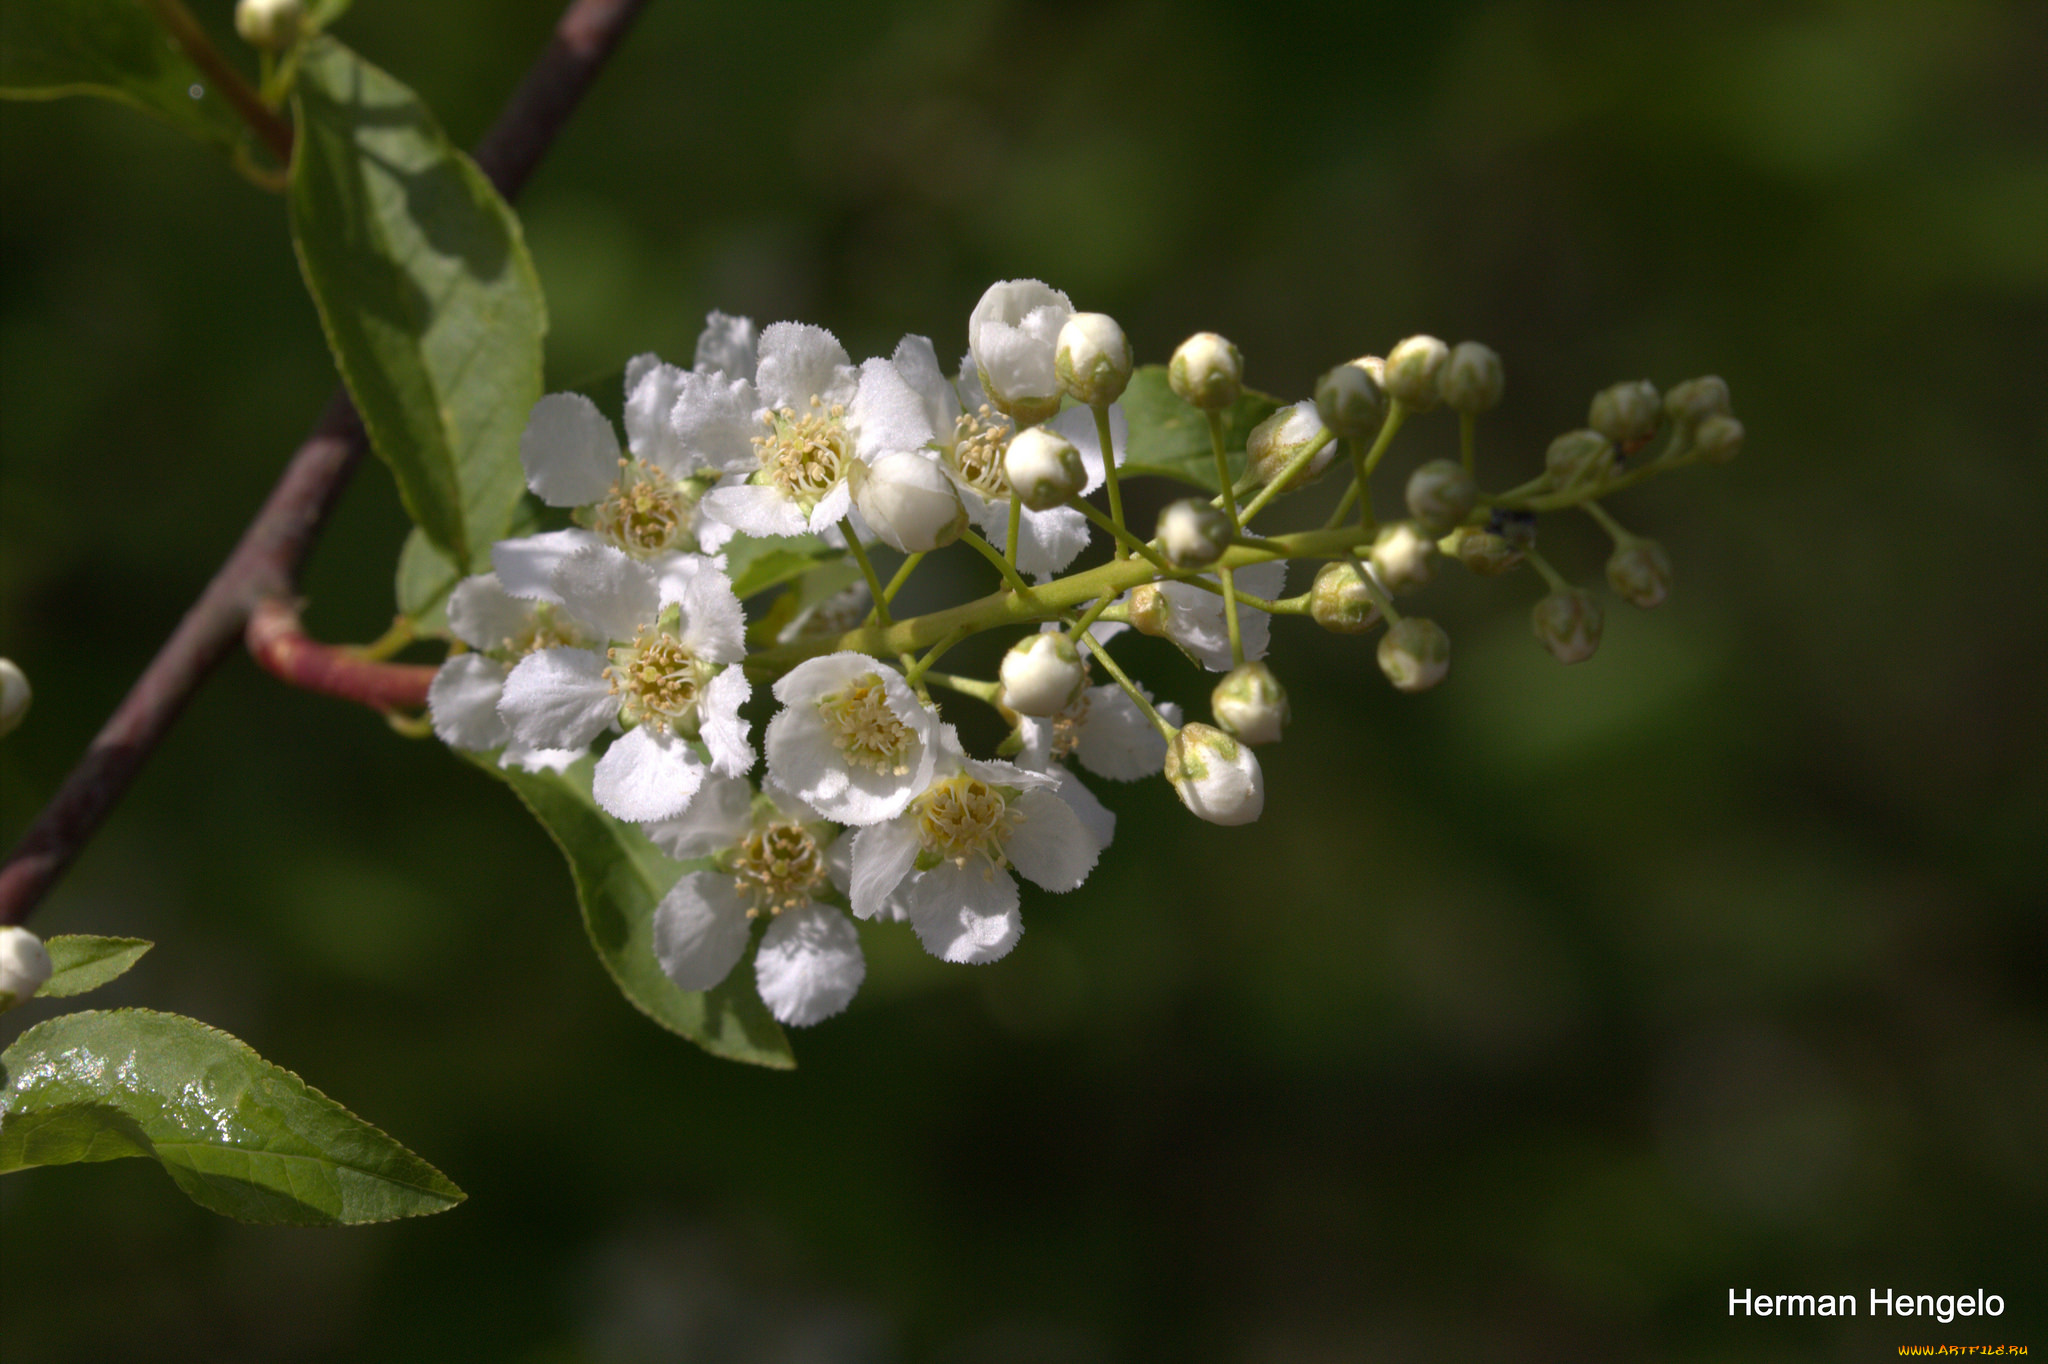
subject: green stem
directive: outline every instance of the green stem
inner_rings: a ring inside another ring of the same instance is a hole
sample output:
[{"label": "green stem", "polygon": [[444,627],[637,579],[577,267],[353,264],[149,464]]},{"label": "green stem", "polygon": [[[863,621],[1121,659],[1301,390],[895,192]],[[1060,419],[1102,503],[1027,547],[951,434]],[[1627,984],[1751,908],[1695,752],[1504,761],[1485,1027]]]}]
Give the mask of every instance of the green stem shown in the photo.
[{"label": "green stem", "polygon": [[1070,638],[1077,642],[1087,635],[1089,629],[1116,600],[1116,594],[1106,593],[1075,622],[1070,631]]},{"label": "green stem", "polygon": [[1344,513],[1348,511],[1354,491],[1361,504],[1361,527],[1376,525],[1368,480],[1406,419],[1407,409],[1399,400],[1389,397],[1386,416],[1374,441],[1355,475],[1353,488],[1340,503],[1329,524],[1333,528],[1342,522]]},{"label": "green stem", "polygon": [[887,608],[886,600],[880,580],[856,534],[849,517],[843,517],[839,523],[840,530],[868,585],[874,604],[873,612],[880,625],[887,626],[893,624]]},{"label": "green stem", "polygon": [[925,552],[916,552],[908,555],[902,562],[876,601],[876,608],[869,613],[867,623],[874,623],[881,619],[881,613],[892,600],[900,588],[924,557]]},{"label": "green stem", "polygon": [[[1034,590],[1018,573],[1014,565],[976,532],[970,529],[963,531],[961,539],[990,561],[1002,575],[1011,592],[1028,598]],[[1013,500],[1012,505],[1013,511],[1019,505]]]},{"label": "green stem", "polygon": [[906,680],[914,686],[920,685],[931,667],[944,653],[974,632],[970,626],[960,625],[938,640],[906,673]]},{"label": "green stem", "polygon": [[[1118,471],[1108,404],[1099,404],[1093,408],[1105,474],[1105,483],[1110,510],[1110,518],[1118,529],[1126,528],[1120,489],[1120,476]],[[1118,534],[1115,557],[1122,558],[1127,557],[1126,535]]]},{"label": "green stem", "polygon": [[951,674],[927,671],[922,674],[922,680],[928,684],[940,686],[959,693],[973,697],[991,705],[995,704],[1000,685],[993,681],[982,681]]},{"label": "green stem", "polygon": [[1365,590],[1390,626],[1399,624],[1402,618],[1392,602],[1391,596],[1382,589],[1363,563],[1356,556],[1347,556],[1349,562]]},{"label": "green stem", "polygon": [[1017,563],[1021,536],[1021,516],[1022,508],[1021,499],[1013,492],[1009,502],[1005,556],[1013,571]]},{"label": "green stem", "polygon": [[277,161],[288,165],[292,157],[293,131],[290,125],[273,113],[233,66],[229,64],[181,0],[143,0],[146,6],[189,60],[206,76]]},{"label": "green stem", "polygon": [[1178,572],[1154,549],[1134,536],[1125,528],[1105,515],[1084,499],[1076,495],[1068,499],[1067,505],[1080,511],[1114,538],[1119,548],[1118,558],[1128,557],[1123,551],[1128,550],[1143,556],[1163,573],[1172,574]]},{"label": "green stem", "polygon": [[1539,554],[1533,548],[1525,551],[1524,558],[1539,572],[1552,592],[1569,592],[1572,588],[1572,584],[1560,574]]},{"label": "green stem", "polygon": [[1333,433],[1326,431],[1288,460],[1277,476],[1267,483],[1242,510],[1239,517],[1240,524],[1248,524],[1254,516],[1283,491],[1300,471],[1335,438]]},{"label": "green stem", "polygon": [[1094,658],[1100,662],[1111,675],[1113,679],[1137,705],[1170,744],[1179,731],[1162,716],[1145,695],[1114,661],[1105,648],[1091,640],[1088,645]]},{"label": "green stem", "polygon": [[1231,490],[1231,494],[1224,499],[1222,507],[1226,511],[1233,536],[1241,529],[1241,521],[1237,510],[1234,488],[1228,465],[1224,420],[1220,410],[1210,409],[1205,412],[1216,469],[1219,490]]},{"label": "green stem", "polygon": [[1219,568],[1219,574],[1224,602],[1227,632],[1232,658],[1233,666],[1242,666],[1245,660],[1239,620],[1238,599],[1234,589],[1234,570],[1227,566]]},{"label": "green stem", "polygon": [[1618,547],[1624,547],[1637,539],[1624,528],[1596,501],[1590,499],[1580,505],[1602,528]]},{"label": "green stem", "polygon": [[391,627],[375,641],[349,650],[354,656],[369,661],[386,661],[400,653],[417,638],[412,621],[401,615],[395,619]]}]

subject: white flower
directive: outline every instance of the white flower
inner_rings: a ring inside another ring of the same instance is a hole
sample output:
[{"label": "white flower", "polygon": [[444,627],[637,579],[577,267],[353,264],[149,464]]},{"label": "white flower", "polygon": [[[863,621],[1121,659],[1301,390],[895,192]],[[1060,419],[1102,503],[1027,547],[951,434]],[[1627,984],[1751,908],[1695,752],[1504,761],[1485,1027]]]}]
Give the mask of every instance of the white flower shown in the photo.
[{"label": "white flower", "polygon": [[[1023,741],[1020,764],[1035,770],[1050,771],[1053,764],[1072,755],[1090,772],[1119,781],[1131,781],[1159,774],[1166,752],[1166,740],[1130,696],[1115,684],[1085,688],[1077,699],[1058,715],[1049,718],[1023,717],[1018,724]],[[1164,702],[1155,707],[1171,724],[1179,724],[1181,712],[1174,703]]]},{"label": "white flower", "polygon": [[772,692],[783,707],[767,725],[765,743],[770,781],[801,798],[827,818],[846,825],[872,825],[898,816],[932,780],[937,744],[937,719],[897,672],[858,652],[840,652],[804,661],[776,682]]},{"label": "white flower", "polygon": [[1078,699],[1087,678],[1078,650],[1063,632],[1057,630],[1025,636],[1007,651],[999,667],[1000,704],[1017,714],[1032,716],[1056,716]]},{"label": "white flower", "polygon": [[939,766],[933,781],[897,818],[859,830],[853,841],[850,898],[856,916],[873,917],[899,902],[926,950],[945,960],[966,963],[994,961],[1007,953],[1022,933],[1018,889],[1010,867],[1046,889],[1063,892],[1077,887],[1096,863],[1102,845],[1056,791],[1061,779],[1003,762],[980,762],[966,757],[951,726],[941,727]]},{"label": "white flower", "polygon": [[665,576],[609,547],[577,552],[556,569],[551,586],[568,615],[603,649],[549,646],[526,655],[505,680],[498,708],[514,739],[536,747],[581,749],[614,724],[629,729],[598,759],[592,791],[599,806],[623,820],[654,820],[672,817],[686,808],[707,772],[697,744],[709,752],[709,767],[728,775],[744,774],[755,762],[738,709],[751,691],[738,664],[744,658],[743,619],[729,579],[708,560],[687,557]]},{"label": "white flower", "polygon": [[446,613],[452,633],[473,651],[453,655],[439,668],[428,694],[429,712],[436,735],[451,747],[479,753],[503,748],[499,765],[534,771],[561,771],[582,755],[577,748],[537,748],[517,741],[497,709],[505,680],[518,660],[540,648],[584,645],[590,642],[580,628],[553,604],[513,597],[505,592],[494,574],[467,577],[450,593]]},{"label": "white flower", "polygon": [[53,974],[53,964],[43,943],[34,933],[17,925],[0,926],[0,1012],[29,1000]]},{"label": "white flower", "polygon": [[1254,822],[1263,811],[1263,774],[1251,747],[1210,726],[1192,722],[1181,729],[1168,747],[1163,771],[1188,810],[1210,823],[1229,826]]},{"label": "white flower", "polygon": [[[1225,672],[1234,665],[1229,646],[1224,601],[1220,594],[1179,582],[1161,582],[1155,588],[1167,609],[1163,633],[1200,665],[1212,671]],[[1233,581],[1238,590],[1268,600],[1277,599],[1285,584],[1286,561],[1274,560],[1234,570]],[[1247,660],[1263,657],[1268,647],[1270,615],[1240,603],[1238,609],[1241,639]],[[1214,582],[1214,575],[1203,575]]]},{"label": "white flower", "polygon": [[832,334],[815,326],[778,322],[761,334],[755,378],[731,378],[719,371],[681,375],[670,419],[681,444],[726,473],[723,481],[704,497],[703,513],[745,534],[768,537],[828,532],[853,506],[849,477],[856,462],[872,465],[885,452],[918,450],[932,439],[923,404],[889,362],[876,359],[856,369]]},{"label": "white flower", "polygon": [[[1014,430],[1013,422],[994,408],[974,371],[971,356],[962,360],[958,382],[945,378],[929,339],[906,335],[893,355],[894,366],[923,402],[943,470],[957,483],[965,509],[985,537],[1000,547],[1006,538],[1011,489],[1005,470],[1006,452]],[[1088,544],[1091,526],[1082,513],[1067,506],[1042,511],[1022,510],[1017,564],[1022,572],[1042,579],[1064,570]],[[1084,495],[1103,483],[1103,457],[1092,411],[1076,407],[1045,424],[1077,448],[1087,475],[1079,490]],[[1119,453],[1128,447],[1128,425],[1119,403],[1109,409],[1113,440]]]},{"label": "white flower", "polygon": [[892,451],[881,455],[870,467],[856,463],[853,468],[855,506],[861,517],[880,539],[904,553],[930,552],[955,542],[969,521],[954,484],[928,454]]},{"label": "white flower", "polygon": [[1056,368],[1056,347],[1061,330],[1074,311],[1067,295],[1036,280],[1011,280],[992,285],[979,300],[969,319],[969,346],[975,369],[994,406],[1026,425],[1053,415],[1060,407],[1061,387]]},{"label": "white flower", "polygon": [[[715,310],[707,314],[705,326],[696,343],[693,368],[699,374],[721,374],[730,379],[754,380],[756,374],[759,334],[751,318],[727,315]],[[664,412],[661,417],[666,422],[668,414]]]},{"label": "white flower", "polygon": [[847,879],[843,837],[834,844],[832,825],[819,821],[814,810],[771,786],[758,800],[745,780],[712,776],[686,816],[647,827],[657,844],[681,859],[712,857],[715,869],[686,872],[656,906],[653,923],[655,955],[665,974],[683,990],[709,990],[723,981],[744,954],[755,918],[771,919],[755,955],[756,990],[780,1022],[798,1027],[816,1023],[845,1009],[864,978],[865,965],[854,926],[840,910],[818,902],[817,894],[832,884],[843,892]]}]

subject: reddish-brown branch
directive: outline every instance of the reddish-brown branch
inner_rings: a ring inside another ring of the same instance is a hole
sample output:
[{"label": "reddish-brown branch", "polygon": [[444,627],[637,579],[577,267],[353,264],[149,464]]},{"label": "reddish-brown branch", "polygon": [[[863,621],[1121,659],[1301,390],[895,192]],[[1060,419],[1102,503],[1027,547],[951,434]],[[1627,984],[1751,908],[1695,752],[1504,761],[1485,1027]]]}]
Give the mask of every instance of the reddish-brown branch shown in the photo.
[{"label": "reddish-brown branch", "polygon": [[270,598],[257,602],[245,631],[246,644],[255,661],[267,671],[294,687],[356,702],[381,710],[423,708],[437,668],[429,665],[397,664],[370,660],[349,649],[313,640],[304,633],[295,608],[281,599]]},{"label": "reddish-brown branch", "polygon": [[[264,667],[298,686],[316,677],[361,690],[314,684],[313,689],[377,705],[417,707],[424,699],[423,668],[389,668],[342,656],[298,632],[292,607],[298,574],[347,479],[367,448],[367,437],[345,393],[338,392],[227,559],[0,868],[0,924],[20,923],[49,890],[122,795],[203,680],[247,631]],[[558,23],[550,43],[477,149],[477,162],[509,199],[517,194],[646,0],[573,0]]]}]

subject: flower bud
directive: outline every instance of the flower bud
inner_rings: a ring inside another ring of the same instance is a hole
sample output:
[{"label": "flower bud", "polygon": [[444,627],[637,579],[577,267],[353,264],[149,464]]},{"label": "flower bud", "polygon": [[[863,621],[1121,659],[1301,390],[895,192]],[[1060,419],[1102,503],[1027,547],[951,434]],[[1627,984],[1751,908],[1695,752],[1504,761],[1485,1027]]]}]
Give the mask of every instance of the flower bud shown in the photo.
[{"label": "flower bud", "polygon": [[1055,372],[1065,392],[1079,402],[1092,407],[1105,406],[1122,396],[1133,371],[1132,354],[1125,334],[1115,319],[1100,313],[1074,313],[1064,325],[1056,338]]},{"label": "flower bud", "polygon": [[1588,425],[1617,445],[1625,447],[1637,444],[1655,433],[1662,409],[1662,401],[1655,386],[1646,380],[1616,383],[1596,394],[1590,404]]},{"label": "flower bud", "polygon": [[1450,643],[1445,632],[1432,620],[1410,616],[1396,623],[1381,640],[1377,650],[1377,661],[1383,673],[1397,689],[1407,692],[1421,692],[1436,686],[1448,672]]},{"label": "flower bud", "polygon": [[1478,414],[1497,406],[1504,393],[1504,372],[1500,356],[1489,347],[1475,341],[1465,341],[1452,348],[1438,377],[1438,388],[1444,405],[1462,414]]},{"label": "flower bud", "polygon": [[1381,614],[1359,573],[1349,563],[1326,563],[1317,573],[1310,595],[1310,615],[1320,626],[1334,633],[1347,634],[1363,634],[1381,621]]},{"label": "flower bud", "polygon": [[1524,551],[1498,532],[1476,527],[1460,527],[1449,536],[1451,551],[1468,570],[1482,576],[1496,576],[1518,565],[1523,559]]},{"label": "flower bud", "polygon": [[1040,425],[1020,432],[1009,441],[1004,460],[1004,472],[1011,486],[1025,507],[1038,512],[1063,505],[1086,484],[1086,470],[1076,447],[1062,435]]},{"label": "flower bud", "polygon": [[1406,486],[1406,502],[1415,520],[1433,535],[1442,536],[1463,521],[1477,502],[1478,490],[1475,480],[1458,462],[1441,459],[1424,463],[1412,473]]},{"label": "flower bud", "polygon": [[1242,390],[1242,360],[1238,349],[1226,339],[1214,333],[1202,332],[1189,337],[1172,355],[1168,369],[1169,384],[1175,394],[1193,406],[1205,410],[1221,410],[1234,404]]},{"label": "flower bud", "polygon": [[1569,664],[1585,661],[1597,650],[1604,622],[1602,610],[1591,594],[1581,589],[1568,589],[1549,594],[1538,602],[1532,612],[1532,629],[1537,639],[1561,662]]},{"label": "flower bud", "polygon": [[1389,353],[1385,362],[1384,386],[1387,392],[1411,412],[1424,412],[1434,409],[1440,401],[1439,376],[1449,356],[1449,349],[1440,339],[1426,335],[1415,335],[1402,340]]},{"label": "flower bud", "polygon": [[1640,608],[1649,609],[1660,605],[1669,594],[1673,567],[1667,553],[1657,541],[1637,537],[1617,546],[1606,564],[1606,577],[1612,591]]},{"label": "flower bud", "polygon": [[1239,665],[1226,674],[1212,692],[1211,710],[1222,729],[1246,744],[1257,745],[1279,741],[1290,716],[1286,691],[1264,662],[1253,661]]},{"label": "flower bud", "polygon": [[1716,414],[1704,418],[1698,422],[1694,430],[1692,445],[1699,458],[1711,463],[1720,464],[1731,460],[1740,452],[1745,434],[1743,425],[1738,419],[1726,414]]},{"label": "flower bud", "polygon": [[1157,584],[1146,583],[1135,588],[1127,595],[1126,612],[1129,624],[1140,633],[1154,637],[1167,637],[1172,614],[1170,603]]},{"label": "flower bud", "polygon": [[1021,638],[1005,655],[999,669],[1001,704],[1017,714],[1040,717],[1057,716],[1081,694],[1088,676],[1074,644],[1063,631],[1047,631]]},{"label": "flower bud", "polygon": [[12,925],[0,927],[0,1012],[27,1001],[52,976],[53,966],[47,951],[39,938],[27,929]]},{"label": "flower bud", "polygon": [[1614,448],[1606,436],[1595,430],[1581,429],[1562,434],[1552,441],[1546,453],[1546,468],[1559,484],[1568,484],[1610,467]]},{"label": "flower bud", "polygon": [[1206,724],[1188,723],[1169,742],[1163,772],[1186,807],[1203,820],[1220,825],[1242,825],[1258,819],[1263,807],[1263,773],[1249,746]]},{"label": "flower bud", "polygon": [[1322,422],[1338,435],[1349,439],[1366,440],[1376,436],[1384,422],[1386,398],[1377,376],[1360,361],[1337,365],[1319,378],[1314,391],[1314,402]]},{"label": "flower bud", "polygon": [[1436,545],[1432,537],[1412,522],[1399,522],[1385,527],[1378,533],[1370,558],[1374,572],[1389,593],[1398,596],[1427,585],[1434,577]]},{"label": "flower bud", "polygon": [[17,728],[29,709],[32,699],[32,690],[25,674],[12,660],[0,657],[0,737]]},{"label": "flower bud", "polygon": [[300,0],[238,0],[234,15],[235,28],[240,36],[253,47],[274,52],[286,50],[297,41],[303,18],[303,5]]},{"label": "flower bud", "polygon": [[862,517],[882,541],[905,553],[928,552],[953,543],[967,526],[968,518],[955,487],[933,459],[911,452],[888,452],[876,459],[859,480],[854,502]]},{"label": "flower bud", "polygon": [[1247,465],[1261,483],[1270,483],[1290,461],[1318,439],[1326,439],[1323,448],[1281,490],[1291,491],[1315,479],[1326,469],[1337,451],[1336,441],[1331,439],[1315,402],[1304,401],[1280,409],[1253,428],[1247,439]]},{"label": "flower bud", "polygon": [[1729,391],[1725,381],[1718,376],[1702,376],[1677,384],[1664,395],[1664,409],[1667,416],[1677,422],[1696,422],[1711,416],[1728,413],[1730,409]]},{"label": "flower bud", "polygon": [[1054,416],[1060,408],[1061,387],[1054,354],[1058,337],[1073,310],[1067,295],[1036,280],[1009,280],[992,285],[979,300],[969,319],[970,354],[992,403],[1022,426],[1029,426]]},{"label": "flower bud", "polygon": [[1231,542],[1231,529],[1228,517],[1223,511],[1199,499],[1189,498],[1170,503],[1161,512],[1155,530],[1161,553],[1168,563],[1179,569],[1197,569],[1206,567],[1222,557]]}]

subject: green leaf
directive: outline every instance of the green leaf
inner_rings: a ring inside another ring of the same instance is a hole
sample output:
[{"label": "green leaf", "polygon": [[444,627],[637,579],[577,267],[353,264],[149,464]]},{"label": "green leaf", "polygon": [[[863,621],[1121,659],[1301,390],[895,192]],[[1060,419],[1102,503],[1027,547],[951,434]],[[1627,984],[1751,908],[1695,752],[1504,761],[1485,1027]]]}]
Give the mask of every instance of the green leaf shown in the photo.
[{"label": "green leaf", "polygon": [[[1119,466],[1124,477],[1165,476],[1211,491],[1218,491],[1213,452],[1205,413],[1180,400],[1170,389],[1165,366],[1151,365],[1137,368],[1121,400],[1130,430],[1126,460]],[[1226,446],[1234,479],[1243,475],[1245,443],[1252,429],[1281,406],[1279,400],[1248,388],[1225,414]]]},{"label": "green leaf", "polygon": [[314,0],[306,9],[306,27],[314,31],[323,31],[340,17],[350,6],[353,0]]},{"label": "green leaf", "polygon": [[386,1135],[224,1032],[185,1017],[138,1009],[67,1014],[31,1028],[0,1056],[7,1084],[0,1092],[0,1174],[40,1166],[138,1156],[154,1157],[185,1193],[206,1208],[244,1222],[320,1226],[376,1222],[446,1210],[466,1197],[448,1178]]},{"label": "green leaf", "polygon": [[[395,575],[395,595],[399,614],[408,620],[418,635],[442,635],[448,631],[446,605],[448,596],[465,575],[462,570],[417,527],[412,528],[400,552]],[[539,526],[530,499],[522,499],[504,536],[531,534]],[[477,571],[482,572],[488,565],[479,561]]]},{"label": "green leaf", "polygon": [[814,536],[757,538],[736,533],[724,548],[728,576],[732,579],[735,595],[743,600],[804,575],[826,563],[836,560],[852,562],[843,550],[831,548]]},{"label": "green leaf", "polygon": [[791,1069],[796,1064],[785,1034],[760,1001],[749,971],[735,970],[724,983],[708,992],[684,992],[662,972],[653,954],[653,912],[661,898],[686,870],[700,869],[709,863],[677,863],[660,852],[637,827],[617,820],[597,807],[591,795],[591,759],[585,758],[565,773],[532,773],[500,767],[489,756],[465,755],[481,769],[507,784],[552,837],[568,861],[588,935],[602,962],[627,1000],[651,1018],[717,1056],[778,1069]]},{"label": "green leaf", "polygon": [[[16,0],[0,7],[0,98],[47,99],[77,94],[97,95],[131,105],[196,138],[230,149],[239,145],[245,128],[231,106],[214,90],[138,0]],[[203,93],[195,100],[190,92],[196,87]]]},{"label": "green leaf", "polygon": [[412,91],[324,35],[307,45],[296,88],[298,133],[289,189],[294,245],[338,365],[379,455],[391,466],[411,518],[452,564],[474,572],[510,525],[524,486],[518,444],[529,412],[540,396],[544,299],[517,220],[473,162],[453,146]]},{"label": "green leaf", "polygon": [[87,935],[61,935],[45,940],[45,946],[53,966],[53,975],[37,991],[38,997],[59,998],[76,996],[108,983],[132,968],[154,945],[150,941],[134,938]]}]

